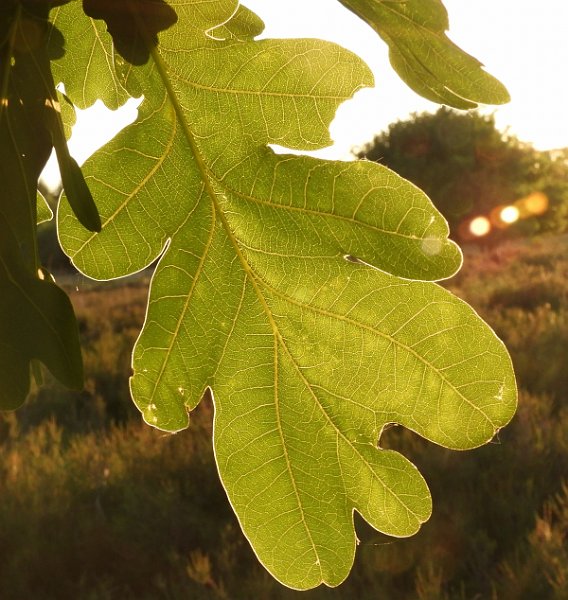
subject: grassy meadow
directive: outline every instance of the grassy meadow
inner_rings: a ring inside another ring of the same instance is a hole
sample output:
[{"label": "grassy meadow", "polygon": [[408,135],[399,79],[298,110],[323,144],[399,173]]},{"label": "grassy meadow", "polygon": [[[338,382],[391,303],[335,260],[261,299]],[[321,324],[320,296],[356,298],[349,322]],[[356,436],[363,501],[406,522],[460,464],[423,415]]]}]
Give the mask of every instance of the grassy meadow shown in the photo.
[{"label": "grassy meadow", "polygon": [[82,393],[68,392],[50,380],[17,412],[0,415],[0,596],[1,600],[47,599],[124,600],[230,599],[493,600],[566,600],[568,593],[568,237],[556,236],[507,242],[491,247],[467,247],[463,271],[444,285],[474,306],[506,343],[512,355],[520,386],[519,414],[493,443],[471,452],[451,452],[428,443],[396,426],[386,431],[382,444],[402,451],[418,465],[430,485],[434,501],[434,516],[413,539],[394,539],[376,533],[356,517],[359,544],[354,571],[341,587],[301,593],[282,588],[263,571],[242,535],[219,482],[210,444],[212,407],[207,397],[196,411],[190,431],[168,436],[143,424],[128,395],[130,352],[143,320],[147,279],[93,285],[78,276],[68,276],[68,288],[80,322],[86,372],[86,387]]}]

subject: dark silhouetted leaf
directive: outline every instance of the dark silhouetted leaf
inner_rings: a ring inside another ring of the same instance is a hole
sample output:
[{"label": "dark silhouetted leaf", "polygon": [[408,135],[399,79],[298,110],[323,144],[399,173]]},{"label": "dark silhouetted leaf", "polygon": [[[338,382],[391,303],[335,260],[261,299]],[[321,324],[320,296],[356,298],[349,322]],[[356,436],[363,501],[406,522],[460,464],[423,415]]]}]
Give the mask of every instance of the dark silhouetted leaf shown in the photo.
[{"label": "dark silhouetted leaf", "polygon": [[40,359],[56,378],[69,387],[80,389],[83,384],[82,362],[77,327],[72,307],[67,295],[52,282],[38,280],[37,274],[31,273],[18,253],[18,243],[5,217],[0,213],[0,305],[0,409],[15,409],[25,401],[29,386],[30,361]]},{"label": "dark silhouetted leaf", "polygon": [[163,0],[82,0],[85,13],[92,18],[104,20],[111,35],[116,49],[127,61],[135,65],[142,65],[148,61],[151,47],[157,45],[158,39],[158,33],[173,26],[177,20],[176,12]]},{"label": "dark silhouetted leaf", "polygon": [[1,94],[0,101],[0,233],[0,374],[0,405],[4,408],[15,408],[25,400],[29,386],[30,361],[41,360],[59,380],[71,387],[82,387],[82,365],[77,328],[71,305],[65,293],[52,283],[40,280],[36,236],[36,222],[48,217],[50,212],[44,201],[38,210],[37,180],[53,148],[48,123],[52,117],[48,62],[44,36],[50,29],[47,23],[18,11],[13,15],[8,42],[0,52]]}]

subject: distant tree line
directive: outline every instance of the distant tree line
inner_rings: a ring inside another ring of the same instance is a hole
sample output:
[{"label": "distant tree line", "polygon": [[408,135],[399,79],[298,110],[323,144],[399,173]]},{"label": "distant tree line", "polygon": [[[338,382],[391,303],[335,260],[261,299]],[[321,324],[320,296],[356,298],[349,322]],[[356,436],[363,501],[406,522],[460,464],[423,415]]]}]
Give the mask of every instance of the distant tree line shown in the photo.
[{"label": "distant tree line", "polygon": [[[497,229],[491,237],[499,237],[533,233],[566,231],[568,224],[568,149],[542,152],[496,129],[494,117],[481,115],[475,112],[463,113],[441,107],[435,114],[425,113],[413,115],[411,119],[391,124],[387,131],[377,136],[357,153],[358,157],[378,162],[392,169],[424,190],[448,220],[454,237],[462,237],[463,225],[477,215],[490,215],[499,207],[517,203],[521,210],[521,219],[511,227]],[[547,198],[546,210],[533,216],[523,213],[520,200],[536,193]]]}]

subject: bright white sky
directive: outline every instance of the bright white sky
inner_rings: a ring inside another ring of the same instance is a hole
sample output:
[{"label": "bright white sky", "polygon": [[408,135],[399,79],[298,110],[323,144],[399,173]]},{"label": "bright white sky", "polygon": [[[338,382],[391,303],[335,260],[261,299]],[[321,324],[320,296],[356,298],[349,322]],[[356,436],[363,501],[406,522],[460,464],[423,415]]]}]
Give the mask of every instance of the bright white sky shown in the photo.
[{"label": "bright white sky", "polygon": [[[495,112],[498,128],[507,129],[519,138],[542,150],[568,147],[568,0],[444,0],[450,19],[450,37],[463,49],[483,62],[488,71],[505,83],[512,97],[511,103],[502,107],[484,107],[485,112]],[[368,26],[334,0],[242,0],[245,4],[259,14],[266,22],[265,37],[316,37],[331,40],[359,54],[375,72],[376,88],[362,91],[340,108],[331,129],[334,145],[316,154],[331,159],[349,159],[351,148],[363,145],[394,121],[407,118],[414,112],[435,111],[439,106],[419,97],[401,82],[388,63],[387,47]],[[79,116],[77,128],[70,143],[70,150],[80,163],[121,126],[116,119],[99,112],[95,118]],[[52,170],[51,181],[58,180]]]}]

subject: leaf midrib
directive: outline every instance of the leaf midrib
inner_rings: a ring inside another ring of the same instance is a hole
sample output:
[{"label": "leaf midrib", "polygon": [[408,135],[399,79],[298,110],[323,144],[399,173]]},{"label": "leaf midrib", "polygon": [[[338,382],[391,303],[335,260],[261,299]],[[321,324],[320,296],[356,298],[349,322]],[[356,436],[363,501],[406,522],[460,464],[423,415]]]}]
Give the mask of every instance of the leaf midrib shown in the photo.
[{"label": "leaf midrib", "polygon": [[[383,489],[400,503],[419,522],[423,522],[375,472],[358,450],[336,425],[320,403],[311,386],[305,379],[284,340],[275,321],[270,308],[259,286],[260,280],[246,259],[219,203],[216,192],[211,183],[211,173],[200,151],[190,127],[185,118],[183,109],[170,82],[167,69],[157,51],[153,49],[153,57],[160,76],[166,88],[169,99],[179,120],[196,162],[209,197],[228,237],[266,315],[274,336],[274,370],[275,374],[274,393],[274,401],[279,435],[284,453],[287,469],[297,502],[303,525],[317,560],[321,578],[324,579],[321,562],[318,551],[305,518],[299,491],[295,479],[282,428],[282,420],[280,414],[280,405],[278,393],[278,344],[284,349],[322,414],[332,428],[357,455],[375,479],[381,482]],[[345,218],[348,222],[352,220]]]},{"label": "leaf midrib", "polygon": [[[187,122],[181,105],[169,80],[167,69],[157,49],[152,47],[151,53],[158,72],[165,86],[170,101],[178,119],[202,177],[207,194],[210,198],[217,214],[231,242],[247,276],[251,283],[268,317],[274,334],[275,344],[277,343],[277,328],[268,306],[258,287],[258,283],[250,266],[242,254],[234,235],[218,202],[216,193],[211,183],[209,170],[202,156],[193,134]],[[294,490],[304,528],[309,539],[319,567],[321,579],[324,579],[321,563],[317,548],[305,519],[301,500],[284,442],[280,421],[278,417],[278,427],[286,460],[288,473]]]}]

